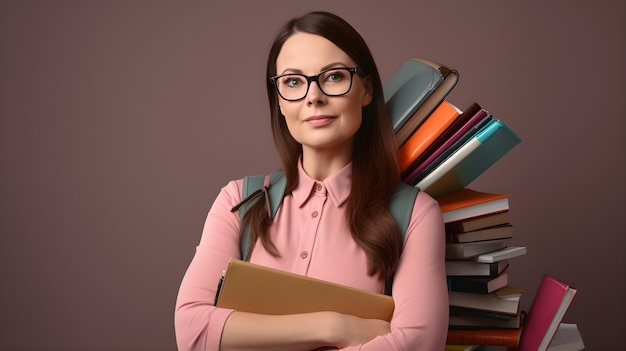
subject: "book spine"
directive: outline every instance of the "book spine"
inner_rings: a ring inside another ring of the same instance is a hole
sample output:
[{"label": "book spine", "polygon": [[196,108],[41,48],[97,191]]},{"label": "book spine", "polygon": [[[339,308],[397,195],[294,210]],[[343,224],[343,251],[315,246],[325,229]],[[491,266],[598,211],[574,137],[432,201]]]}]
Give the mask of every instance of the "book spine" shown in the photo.
[{"label": "book spine", "polygon": [[481,294],[485,294],[489,293],[487,282],[476,279],[468,279],[462,276],[456,277],[448,277],[448,290],[451,291],[468,292]]},{"label": "book spine", "polygon": [[493,263],[488,263],[489,267],[489,271],[490,271],[489,275],[490,277],[494,277],[498,276],[501,272],[499,269],[499,263],[497,262]]},{"label": "book spine", "polygon": [[463,315],[480,317],[500,321],[507,322],[516,316],[495,312],[479,310],[467,308],[460,307],[450,306],[450,315]]},{"label": "book spine", "polygon": [[477,329],[473,330],[459,329],[449,329],[446,342],[447,344],[470,345],[489,345],[498,346],[517,347],[519,344],[519,339],[521,334],[522,328],[516,329]]},{"label": "book spine", "polygon": [[508,266],[508,261],[492,263],[482,263],[470,261],[464,261],[448,260],[446,263],[446,272],[448,276],[477,276],[495,278]]}]

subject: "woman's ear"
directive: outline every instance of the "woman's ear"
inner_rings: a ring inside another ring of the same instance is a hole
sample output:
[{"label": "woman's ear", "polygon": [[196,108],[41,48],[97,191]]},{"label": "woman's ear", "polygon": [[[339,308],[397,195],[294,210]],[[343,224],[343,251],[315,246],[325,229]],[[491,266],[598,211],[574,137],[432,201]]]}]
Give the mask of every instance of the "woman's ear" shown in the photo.
[{"label": "woman's ear", "polygon": [[366,107],[367,106],[372,102],[373,98],[373,86],[370,78],[369,76],[363,79],[364,87],[364,91],[362,101],[362,107]]}]

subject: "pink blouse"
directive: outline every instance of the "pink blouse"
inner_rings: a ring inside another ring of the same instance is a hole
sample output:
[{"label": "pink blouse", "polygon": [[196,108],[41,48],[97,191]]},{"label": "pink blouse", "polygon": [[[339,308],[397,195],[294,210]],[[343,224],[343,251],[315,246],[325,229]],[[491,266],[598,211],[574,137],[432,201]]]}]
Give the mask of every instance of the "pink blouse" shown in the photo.
[{"label": "pink blouse", "polygon": [[[276,215],[270,234],[282,257],[276,258],[265,251],[262,244],[255,245],[250,262],[379,293],[384,293],[384,281],[367,274],[367,259],[365,254],[352,238],[344,216],[345,203],[349,195],[352,169],[350,165],[323,181],[317,181],[307,176],[300,166],[299,185],[284,201]],[[437,202],[421,191],[416,200],[410,223],[405,236],[405,244],[394,279],[393,292],[395,308],[391,324],[391,333],[378,337],[363,345],[348,347],[343,350],[443,350],[446,341],[448,322],[448,305],[444,263],[445,251],[445,239],[443,221]],[[242,180],[230,181],[220,192],[208,214],[200,242],[193,259],[182,281],[176,303],[175,322],[178,350],[219,350],[221,334],[226,321],[233,310],[213,307],[217,283],[230,258],[240,258],[239,235],[239,212],[231,213],[230,209],[241,201]]]}]

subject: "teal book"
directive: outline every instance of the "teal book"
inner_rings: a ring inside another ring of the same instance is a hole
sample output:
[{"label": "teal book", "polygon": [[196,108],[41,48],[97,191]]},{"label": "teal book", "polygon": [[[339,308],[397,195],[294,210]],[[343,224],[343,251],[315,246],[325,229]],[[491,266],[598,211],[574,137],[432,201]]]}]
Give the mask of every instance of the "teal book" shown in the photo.
[{"label": "teal book", "polygon": [[498,119],[494,119],[481,129],[469,140],[460,147],[438,166],[415,185],[422,190],[435,197],[465,188],[479,176],[521,142],[521,138],[503,122]]},{"label": "teal book", "polygon": [[443,81],[443,77],[442,73],[432,66],[423,62],[414,60],[407,60],[385,84],[383,90],[387,110],[395,133],[407,122],[420,106]]}]

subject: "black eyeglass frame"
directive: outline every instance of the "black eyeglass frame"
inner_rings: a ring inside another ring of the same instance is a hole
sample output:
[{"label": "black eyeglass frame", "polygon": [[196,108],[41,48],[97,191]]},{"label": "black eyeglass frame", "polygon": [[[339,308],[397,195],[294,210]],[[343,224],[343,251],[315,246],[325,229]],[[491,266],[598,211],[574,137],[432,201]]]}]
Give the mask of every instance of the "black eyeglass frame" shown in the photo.
[{"label": "black eyeglass frame", "polygon": [[[310,88],[311,82],[316,82],[320,90],[324,95],[332,97],[341,96],[346,94],[350,92],[352,86],[353,80],[353,76],[359,72],[358,67],[336,67],[334,68],[330,68],[322,71],[316,75],[309,76],[302,74],[290,73],[274,76],[269,78],[270,81],[274,86],[278,95],[283,99],[287,101],[298,101],[304,99],[307,95]],[[328,72],[334,70],[347,70],[350,74],[350,84],[346,92],[339,94],[329,94],[325,92],[319,82],[319,77],[324,74]],[[277,80],[285,76],[295,76],[304,77],[307,82],[307,88],[304,94],[301,98],[295,99],[287,99],[281,94],[277,84]]]}]

